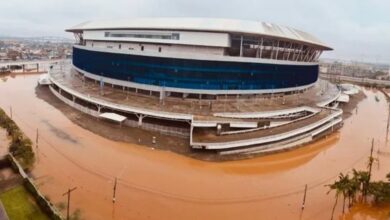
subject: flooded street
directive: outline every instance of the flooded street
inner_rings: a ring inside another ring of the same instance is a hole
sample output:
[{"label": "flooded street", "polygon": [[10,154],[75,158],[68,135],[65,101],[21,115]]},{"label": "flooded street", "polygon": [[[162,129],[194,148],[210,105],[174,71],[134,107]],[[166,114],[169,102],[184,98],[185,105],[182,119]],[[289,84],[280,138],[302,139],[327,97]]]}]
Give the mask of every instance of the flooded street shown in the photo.
[{"label": "flooded street", "polygon": [[[9,113],[11,107],[14,120],[31,139],[35,142],[37,129],[39,133],[39,142],[35,150],[37,154],[37,161],[32,174],[42,193],[48,196],[54,204],[67,201],[62,194],[69,188],[78,187],[72,194],[71,210],[80,209],[84,219],[256,219],[330,219],[334,198],[333,192],[327,195],[328,188],[323,186],[334,181],[341,172],[349,172],[352,168],[365,169],[371,145],[371,139],[375,138],[375,150],[390,152],[390,145],[385,147],[385,137],[388,107],[385,97],[379,91],[365,90],[367,98],[360,102],[356,112],[344,122],[344,126],[339,132],[312,144],[289,152],[239,161],[225,162],[204,162],[166,151],[154,150],[146,147],[112,141],[99,136],[74,124],[58,110],[35,96],[38,75],[21,75],[14,77],[7,77],[0,81],[0,107]],[[365,206],[356,206],[346,215],[339,219],[387,219],[390,206],[382,207],[379,211]],[[374,165],[373,179],[383,179],[390,170],[390,154],[374,154],[380,162]],[[301,207],[305,183],[308,187],[305,210],[301,213]],[[115,204],[111,203],[115,176],[118,180]],[[336,210],[337,215],[341,215],[341,203]],[[375,100],[375,96],[379,97],[379,102]]]}]

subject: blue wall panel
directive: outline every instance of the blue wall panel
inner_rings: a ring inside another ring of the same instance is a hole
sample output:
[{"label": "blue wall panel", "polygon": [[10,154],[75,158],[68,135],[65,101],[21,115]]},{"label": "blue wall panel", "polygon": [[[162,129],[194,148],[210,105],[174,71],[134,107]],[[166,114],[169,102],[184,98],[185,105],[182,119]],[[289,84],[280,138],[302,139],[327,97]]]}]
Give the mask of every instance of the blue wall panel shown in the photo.
[{"label": "blue wall panel", "polygon": [[73,48],[73,64],[77,67],[90,73],[107,77],[128,81],[145,84],[169,87],[193,89],[226,90],[272,89],[277,89],[288,88],[307,85],[316,82],[318,77],[318,65],[288,65],[235,62],[217,61],[206,61],[183,59],[152,57],[91,51],[77,48]]}]

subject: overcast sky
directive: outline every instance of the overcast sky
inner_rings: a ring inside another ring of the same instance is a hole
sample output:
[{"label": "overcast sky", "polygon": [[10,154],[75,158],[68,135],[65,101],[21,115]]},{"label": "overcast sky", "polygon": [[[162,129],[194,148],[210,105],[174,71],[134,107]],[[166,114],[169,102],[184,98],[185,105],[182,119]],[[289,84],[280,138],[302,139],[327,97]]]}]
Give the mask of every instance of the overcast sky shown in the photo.
[{"label": "overcast sky", "polygon": [[0,36],[59,36],[72,37],[69,33],[65,33],[64,29],[88,20],[140,17],[208,17],[245,19],[271,22],[296,28],[311,33],[336,50],[326,53],[323,57],[362,61],[374,61],[390,63],[390,0],[245,0],[109,0],[2,0],[0,6]]}]

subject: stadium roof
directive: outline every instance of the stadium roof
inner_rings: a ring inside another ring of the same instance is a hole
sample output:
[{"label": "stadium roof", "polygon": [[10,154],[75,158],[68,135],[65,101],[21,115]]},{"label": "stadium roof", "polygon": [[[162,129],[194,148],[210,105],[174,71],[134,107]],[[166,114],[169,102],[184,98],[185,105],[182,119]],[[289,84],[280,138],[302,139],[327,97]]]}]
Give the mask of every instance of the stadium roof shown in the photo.
[{"label": "stadium roof", "polygon": [[176,18],[138,18],[113,20],[91,21],[85,22],[65,30],[71,32],[79,32],[85,30],[115,30],[132,29],[155,30],[170,30],[193,31],[222,32],[252,34],[272,37],[291,40],[305,43],[317,46],[325,50],[333,50],[324,44],[311,34],[292,28],[265,22],[229,19],[209,18],[182,18],[178,17]]}]

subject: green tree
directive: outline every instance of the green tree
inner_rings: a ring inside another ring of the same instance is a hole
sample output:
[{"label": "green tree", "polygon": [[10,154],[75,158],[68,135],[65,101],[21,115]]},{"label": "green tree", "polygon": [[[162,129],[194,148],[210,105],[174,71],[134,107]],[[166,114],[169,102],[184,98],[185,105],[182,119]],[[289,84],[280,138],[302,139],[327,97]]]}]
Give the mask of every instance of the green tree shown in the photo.
[{"label": "green tree", "polygon": [[383,202],[390,202],[390,183],[388,182],[379,181],[375,182],[371,182],[369,186],[368,193],[373,197],[374,201],[375,205],[376,204]]},{"label": "green tree", "polygon": [[342,173],[340,173],[339,176],[338,184],[337,186],[341,192],[341,193],[343,196],[343,207],[342,211],[344,214],[345,210],[345,202],[347,197],[350,184],[349,174],[345,175]]},{"label": "green tree", "polygon": [[359,191],[359,184],[354,177],[353,175],[352,178],[348,178],[348,182],[346,184],[345,188],[348,200],[348,208],[352,207],[356,199],[356,195]]},{"label": "green tree", "polygon": [[[336,180],[333,184],[327,185],[330,189],[328,192],[328,195],[331,191],[335,191],[335,202],[333,206],[332,211],[331,220],[333,220],[335,209],[337,205],[338,201],[340,195],[343,194],[343,190],[342,183],[338,180]],[[340,176],[342,175],[345,176],[341,173],[340,172],[339,178],[340,180]]]},{"label": "green tree", "polygon": [[357,191],[355,195],[360,191],[362,196],[361,199],[367,195],[367,191],[369,186],[370,176],[369,177],[369,172],[365,171],[358,171],[355,169],[352,170],[353,174],[353,181],[355,182],[357,189]]}]

